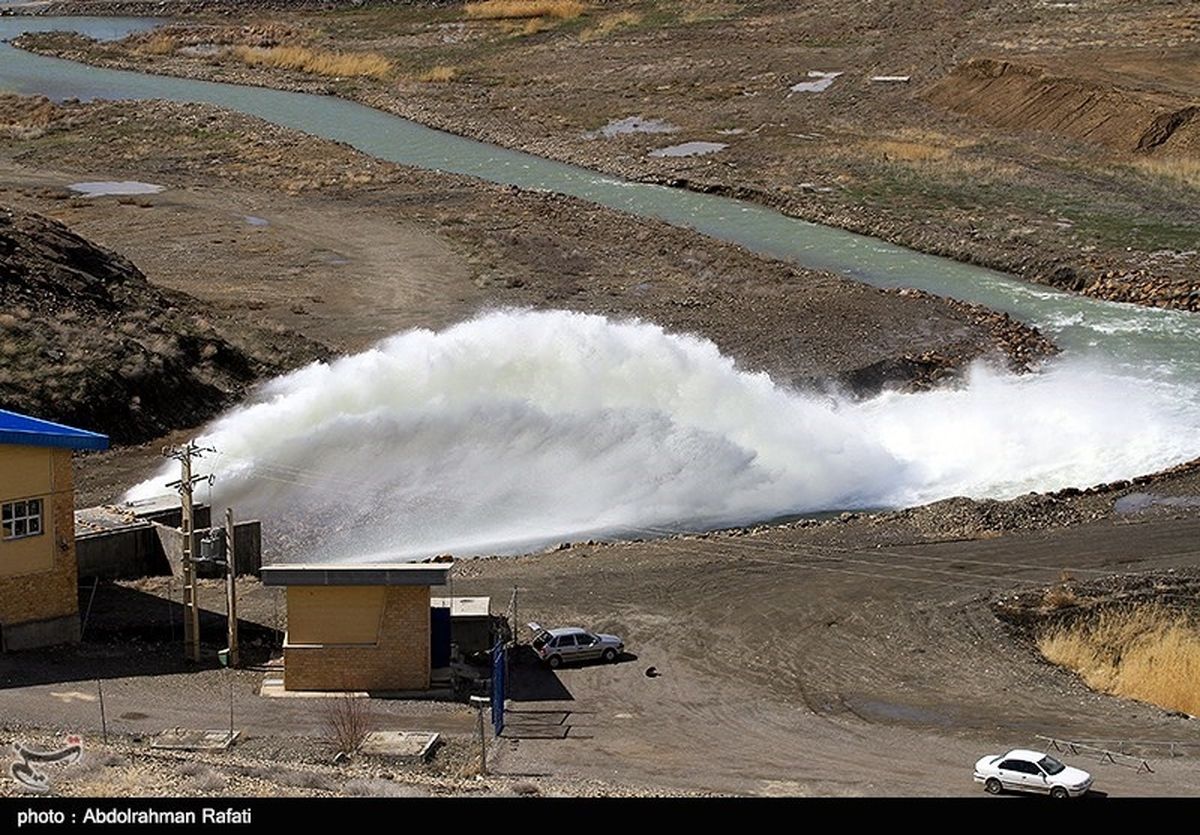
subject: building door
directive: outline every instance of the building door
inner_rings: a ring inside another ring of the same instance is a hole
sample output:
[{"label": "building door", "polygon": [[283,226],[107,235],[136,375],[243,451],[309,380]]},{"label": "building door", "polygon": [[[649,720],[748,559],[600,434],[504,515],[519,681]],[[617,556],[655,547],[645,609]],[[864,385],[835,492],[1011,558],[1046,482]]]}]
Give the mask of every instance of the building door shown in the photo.
[{"label": "building door", "polygon": [[432,607],[431,612],[431,669],[438,669],[450,667],[451,645],[451,609],[447,607]]}]

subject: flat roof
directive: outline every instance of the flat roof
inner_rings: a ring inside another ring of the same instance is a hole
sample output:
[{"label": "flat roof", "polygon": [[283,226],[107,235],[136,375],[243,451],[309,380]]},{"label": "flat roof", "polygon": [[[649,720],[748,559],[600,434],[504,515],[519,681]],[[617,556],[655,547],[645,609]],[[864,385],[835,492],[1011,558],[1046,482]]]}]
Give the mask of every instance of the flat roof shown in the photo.
[{"label": "flat roof", "polygon": [[66,448],[78,450],[100,450],[108,448],[109,440],[105,435],[76,428],[5,410],[0,409],[0,444],[22,445],[44,447]]},{"label": "flat roof", "polygon": [[269,586],[289,586],[293,585],[316,586],[433,586],[446,584],[453,563],[337,564],[278,564],[263,566],[261,570],[262,584]]},{"label": "flat roof", "polygon": [[431,608],[450,608],[452,617],[484,617],[490,615],[490,597],[470,596],[458,596],[454,597],[431,597]]}]

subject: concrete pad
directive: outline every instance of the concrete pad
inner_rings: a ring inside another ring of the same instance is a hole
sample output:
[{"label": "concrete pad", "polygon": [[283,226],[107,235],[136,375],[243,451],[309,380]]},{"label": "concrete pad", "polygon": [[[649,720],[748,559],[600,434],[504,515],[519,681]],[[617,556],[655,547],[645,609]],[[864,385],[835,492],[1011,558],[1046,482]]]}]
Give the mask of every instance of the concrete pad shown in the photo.
[{"label": "concrete pad", "polygon": [[349,696],[355,698],[367,698],[371,695],[364,691],[311,691],[285,690],[283,678],[266,677],[263,681],[260,691],[260,696],[270,698],[324,698]]},{"label": "concrete pad", "polygon": [[362,754],[404,761],[426,761],[441,737],[435,732],[394,731],[377,731],[369,733],[359,750]]},{"label": "concrete pad", "polygon": [[240,735],[240,731],[212,730],[199,730],[176,728],[165,730],[155,737],[151,743],[151,748],[157,749],[190,751],[209,750],[227,750]]}]

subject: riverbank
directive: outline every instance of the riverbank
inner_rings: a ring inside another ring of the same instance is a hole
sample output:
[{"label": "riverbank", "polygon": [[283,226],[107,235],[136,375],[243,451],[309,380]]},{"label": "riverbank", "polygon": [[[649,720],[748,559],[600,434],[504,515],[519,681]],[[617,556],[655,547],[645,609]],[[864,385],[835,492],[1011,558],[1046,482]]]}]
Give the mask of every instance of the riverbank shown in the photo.
[{"label": "riverbank", "polygon": [[[708,3],[689,17],[667,4],[621,3],[566,22],[543,21],[531,34],[492,21],[464,20],[458,7],[385,6],[264,16],[240,11],[237,25],[204,17],[117,44],[94,44],[72,36],[34,36],[21,41],[28,48],[107,66],[344,96],[445,130],[627,177],[750,199],[781,211],[1099,298],[1190,310],[1200,307],[1197,184],[1187,173],[1195,155],[1186,124],[1149,149],[1085,141],[1053,127],[1022,131],[972,116],[973,98],[959,107],[950,88],[973,56],[998,50],[1019,63],[1041,62],[1067,78],[1096,76],[1094,64],[1108,69],[1116,95],[1132,95],[1152,84],[1187,104],[1186,84],[1177,77],[1189,54],[1174,35],[1187,20],[1168,8],[1143,9],[1156,23],[1138,44],[1121,50],[1086,46],[1092,41],[1119,40],[1133,12],[1038,10],[1020,29],[1046,32],[1050,42],[1037,51],[1006,39],[1015,23],[983,8],[958,18],[934,14],[917,30],[911,21],[888,18],[888,40],[879,44],[867,36],[867,21],[849,21],[837,36],[814,36],[830,27],[827,10],[736,9]],[[293,48],[350,55],[378,55],[388,63],[383,76],[337,77],[245,63],[246,50]],[[820,92],[791,91],[806,78],[804,65],[842,73]],[[900,45],[909,81],[870,81]],[[714,153],[692,156],[655,155],[664,148],[690,142],[714,143]],[[723,44],[721,58],[680,61],[716,39]],[[1139,104],[1123,116],[1135,129]],[[950,37],[955,45],[948,53],[938,46]]]}]

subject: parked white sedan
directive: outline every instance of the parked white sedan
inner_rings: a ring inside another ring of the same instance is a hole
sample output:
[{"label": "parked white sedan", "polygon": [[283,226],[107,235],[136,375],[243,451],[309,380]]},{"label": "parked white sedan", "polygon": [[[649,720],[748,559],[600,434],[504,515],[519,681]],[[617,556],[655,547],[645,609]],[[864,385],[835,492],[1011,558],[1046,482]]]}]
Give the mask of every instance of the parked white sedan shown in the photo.
[{"label": "parked white sedan", "polygon": [[1088,772],[1064,764],[1053,757],[1043,753],[1024,749],[1014,749],[1003,755],[991,755],[981,758],[974,766],[974,780],[983,784],[986,791],[992,794],[998,794],[1005,790],[1042,793],[1058,798],[1077,797],[1086,793],[1094,781]]}]

